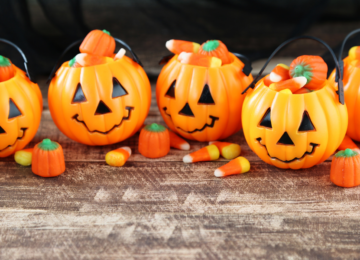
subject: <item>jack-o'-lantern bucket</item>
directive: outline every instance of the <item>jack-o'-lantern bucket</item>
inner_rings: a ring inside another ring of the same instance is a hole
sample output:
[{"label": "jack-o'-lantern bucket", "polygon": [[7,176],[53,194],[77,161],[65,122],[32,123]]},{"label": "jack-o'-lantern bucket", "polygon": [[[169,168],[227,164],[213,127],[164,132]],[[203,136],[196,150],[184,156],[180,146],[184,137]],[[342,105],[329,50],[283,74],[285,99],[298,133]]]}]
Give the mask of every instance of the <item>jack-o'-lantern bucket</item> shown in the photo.
[{"label": "jack-o'-lantern bucket", "polygon": [[[338,60],[340,66],[343,85],[344,87],[344,93],[345,101],[348,111],[349,122],[348,123],[347,135],[351,138],[355,140],[360,141],[360,77],[360,46],[356,46],[352,47],[349,51],[349,55],[342,61],[342,54],[346,43],[349,38],[355,34],[360,32],[360,29],[357,29],[348,34],[345,38],[343,42],[339,53]],[[335,70],[333,71],[329,78],[329,83],[333,85],[337,89],[336,76]]]},{"label": "jack-o'-lantern bucket", "polygon": [[[51,80],[48,97],[51,115],[58,128],[68,137],[75,141],[88,145],[107,145],[117,143],[135,134],[142,126],[149,111],[151,100],[151,89],[149,80],[138,58],[131,48],[124,41],[112,37],[108,31],[92,30],[80,44],[80,53],[73,59],[62,64],[56,72],[58,65],[55,66],[49,80]],[[133,59],[124,55],[126,50],[122,48],[115,56],[115,41],[126,48],[132,54]],[[73,47],[79,44],[81,39],[67,47],[62,56]]]},{"label": "jack-o'-lantern bucket", "polygon": [[[302,36],[290,39],[279,46],[272,54],[253,82],[245,91],[247,95],[244,102],[242,115],[243,129],[246,140],[251,149],[265,162],[280,168],[289,168],[293,169],[308,168],[320,163],[327,159],[337,149],[344,137],[346,132],[348,121],[347,109],[344,103],[342,84],[340,77],[336,77],[340,86],[338,92],[326,81],[327,66],[325,62],[326,68],[325,72],[318,69],[320,56],[302,56],[294,60],[289,69],[289,74],[293,77],[283,82],[278,82],[266,87],[264,78],[257,82],[269,62],[276,53],[286,45],[298,39],[311,39],[323,44],[330,52],[336,64],[336,74],[340,72],[339,65],[333,52],[327,44],[318,38],[307,36]],[[300,84],[310,87],[305,91],[289,91]],[[314,64],[306,63],[306,57],[311,61],[311,57],[315,57]],[[279,91],[284,84],[287,89]]]},{"label": "jack-o'-lantern bucket", "polygon": [[15,48],[21,55],[24,61],[25,72],[17,67],[7,58],[0,56],[0,142],[0,157],[6,157],[13,154],[17,151],[23,149],[34,137],[38,129],[40,123],[42,110],[42,96],[39,88],[37,84],[31,81],[29,72],[27,66],[27,61],[26,57],[20,48],[13,43],[4,39],[0,39],[0,43],[5,43]]},{"label": "jack-o'-lantern bucket", "polygon": [[245,56],[229,52],[224,44],[217,40],[208,41],[201,46],[195,43],[177,40],[169,40],[165,46],[174,53],[166,57],[161,62],[164,66],[158,78],[156,88],[156,95],[158,107],[165,122],[171,130],[187,139],[201,141],[213,141],[223,139],[239,131],[242,127],[240,118],[244,97],[241,93],[253,79],[251,73],[251,64]]}]

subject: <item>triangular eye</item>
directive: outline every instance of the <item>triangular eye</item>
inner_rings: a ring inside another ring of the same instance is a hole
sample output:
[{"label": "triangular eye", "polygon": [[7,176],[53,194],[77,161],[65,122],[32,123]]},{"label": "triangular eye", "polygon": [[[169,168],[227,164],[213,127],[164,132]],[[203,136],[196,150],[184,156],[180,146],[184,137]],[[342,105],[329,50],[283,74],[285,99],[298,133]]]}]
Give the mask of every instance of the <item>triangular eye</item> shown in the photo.
[{"label": "triangular eye", "polygon": [[204,87],[202,93],[198,102],[200,104],[215,104],[215,103],[211,94],[210,89],[207,83]]},{"label": "triangular eye", "polygon": [[22,115],[22,114],[18,108],[12,100],[11,98],[9,101],[10,108],[9,115],[8,119],[11,119]]},{"label": "triangular eye", "polygon": [[128,94],[128,93],[125,89],[115,77],[113,77],[113,89],[112,98],[115,98],[123,96]]},{"label": "triangular eye", "polygon": [[270,116],[271,112],[270,107],[265,113],[260,123],[260,127],[261,126],[268,128],[272,128],[272,125]]},{"label": "triangular eye", "polygon": [[307,111],[304,111],[303,118],[300,126],[298,130],[299,132],[310,131],[315,130],[315,126],[314,128],[312,121],[311,123],[311,120]]},{"label": "triangular eye", "polygon": [[82,87],[80,83],[78,83],[76,91],[72,102],[75,103],[79,103],[87,101],[87,100],[83,92]]},{"label": "triangular eye", "polygon": [[174,80],[172,84],[170,86],[168,90],[165,95],[166,96],[171,98],[175,98],[175,90],[176,80]]},{"label": "triangular eye", "polygon": [[6,133],[4,129],[0,126],[0,134],[2,134]]}]

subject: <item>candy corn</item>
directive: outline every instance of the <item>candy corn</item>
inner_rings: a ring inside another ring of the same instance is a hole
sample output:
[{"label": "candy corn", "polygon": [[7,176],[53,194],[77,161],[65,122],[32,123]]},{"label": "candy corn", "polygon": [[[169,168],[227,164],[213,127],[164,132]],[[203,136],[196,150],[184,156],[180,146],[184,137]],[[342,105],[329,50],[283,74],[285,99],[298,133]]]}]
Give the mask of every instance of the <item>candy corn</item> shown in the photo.
[{"label": "candy corn", "polygon": [[30,166],[32,162],[32,160],[33,148],[31,148],[22,150],[16,152],[14,156],[15,162],[23,166]]},{"label": "candy corn", "polygon": [[280,91],[278,92],[280,93],[289,94],[293,94],[292,93],[289,89],[284,89]]},{"label": "candy corn", "polygon": [[349,58],[353,60],[360,59],[360,50],[359,46],[355,46],[350,49],[348,54]]},{"label": "candy corn", "polygon": [[123,166],[130,156],[131,154],[131,148],[129,147],[121,147],[121,148],[111,151],[107,153],[105,158],[106,162],[108,165],[118,167]]},{"label": "candy corn", "polygon": [[200,47],[200,44],[193,42],[186,41],[180,40],[176,40],[172,39],[172,40],[167,41],[165,45],[168,50],[175,54],[179,54],[182,52],[188,52],[197,53]]},{"label": "candy corn", "polygon": [[350,62],[351,66],[355,67],[360,68],[360,60],[354,60]]},{"label": "candy corn", "polygon": [[249,171],[250,169],[250,165],[249,161],[245,158],[240,156],[232,160],[228,163],[222,166],[215,170],[214,175],[217,177],[223,177],[231,175],[244,173]]},{"label": "candy corn", "polygon": [[349,136],[345,135],[345,136],[342,142],[338,148],[338,150],[344,150],[348,148],[349,149],[359,149],[358,147],[352,140]]},{"label": "candy corn", "polygon": [[270,79],[270,75],[268,75],[264,77],[264,84],[267,86],[271,86],[269,85],[273,83]]},{"label": "candy corn", "polygon": [[301,76],[299,77],[292,78],[287,80],[274,83],[273,83],[268,87],[271,89],[278,91],[285,90],[283,89],[288,89],[293,93],[298,90],[300,89],[306,84],[307,80],[305,77]]},{"label": "candy corn", "polygon": [[195,53],[191,53],[183,52],[178,56],[178,59],[181,63],[194,65],[206,67],[220,67],[221,65],[221,59],[214,57],[209,56]]},{"label": "candy corn", "polygon": [[189,154],[183,157],[183,162],[186,163],[193,163],[203,161],[211,161],[216,160],[219,158],[220,154],[219,149],[214,145],[209,145],[199,150]]},{"label": "candy corn", "polygon": [[169,131],[170,141],[170,147],[182,150],[189,150],[190,148],[190,146],[188,142],[187,142],[183,139],[171,131]]},{"label": "candy corn", "polygon": [[294,94],[305,94],[313,92],[307,88],[304,87],[294,92]]},{"label": "candy corn", "polygon": [[287,65],[283,64],[277,64],[275,68],[273,69],[269,75],[269,80],[273,82],[278,82],[283,81],[289,79],[290,79],[289,71],[289,67]]},{"label": "candy corn", "polygon": [[85,53],[79,53],[81,54],[77,54],[72,60],[70,60],[69,64],[71,67],[75,67],[75,68],[92,66],[96,65],[105,64],[106,62],[106,58],[101,56],[93,55]]},{"label": "candy corn", "polygon": [[114,59],[115,60],[121,59],[126,53],[126,50],[123,48],[121,48],[115,56]]},{"label": "candy corn", "polygon": [[233,159],[239,156],[241,152],[241,148],[240,145],[232,143],[224,142],[220,142],[216,141],[214,142],[209,142],[209,145],[214,144],[212,145],[216,145],[219,150],[222,157],[229,160]]}]

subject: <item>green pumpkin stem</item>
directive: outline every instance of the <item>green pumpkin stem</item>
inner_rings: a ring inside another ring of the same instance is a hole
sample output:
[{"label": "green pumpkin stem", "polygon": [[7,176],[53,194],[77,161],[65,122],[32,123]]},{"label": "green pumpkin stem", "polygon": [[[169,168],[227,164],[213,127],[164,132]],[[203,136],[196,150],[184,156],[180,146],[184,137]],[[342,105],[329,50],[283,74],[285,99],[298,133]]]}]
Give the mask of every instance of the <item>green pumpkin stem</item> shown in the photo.
[{"label": "green pumpkin stem", "polygon": [[57,149],[60,146],[55,142],[51,141],[50,139],[44,139],[40,144],[39,142],[38,148],[42,150],[48,151],[52,151]]},{"label": "green pumpkin stem", "polygon": [[358,154],[357,152],[348,148],[347,149],[340,151],[334,155],[336,156],[334,157],[350,157],[357,156]]},{"label": "green pumpkin stem", "polygon": [[76,57],[75,57],[69,61],[69,66],[72,67],[73,67],[76,62]]},{"label": "green pumpkin stem", "polygon": [[103,32],[111,36],[110,32],[104,29],[103,31],[102,29]]},{"label": "green pumpkin stem", "polygon": [[166,130],[167,129],[163,126],[155,123],[153,123],[150,125],[145,126],[145,129],[152,132],[162,132]]},{"label": "green pumpkin stem", "polygon": [[11,66],[11,63],[9,59],[5,57],[0,55],[0,67],[6,67]]},{"label": "green pumpkin stem", "polygon": [[220,44],[218,40],[208,40],[202,47],[203,50],[209,52],[216,50],[219,46]]}]

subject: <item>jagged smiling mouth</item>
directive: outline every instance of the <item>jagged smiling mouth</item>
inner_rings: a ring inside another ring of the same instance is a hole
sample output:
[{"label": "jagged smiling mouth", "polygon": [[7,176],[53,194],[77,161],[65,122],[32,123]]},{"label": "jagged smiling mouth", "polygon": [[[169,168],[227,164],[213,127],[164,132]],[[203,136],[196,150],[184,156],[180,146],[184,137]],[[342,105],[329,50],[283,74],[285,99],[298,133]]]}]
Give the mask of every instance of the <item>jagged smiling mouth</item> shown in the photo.
[{"label": "jagged smiling mouth", "polygon": [[[200,132],[204,130],[204,129],[208,127],[213,128],[216,120],[219,120],[219,118],[214,116],[209,115],[211,116],[208,117],[212,120],[210,124],[207,124],[207,123],[200,129],[196,129],[192,131],[186,131],[184,130],[179,127],[177,127],[177,128],[186,133],[192,134],[196,132]],[[163,110],[165,114],[171,118],[171,115],[167,113],[167,107],[164,107]]]},{"label": "jagged smiling mouth", "polygon": [[115,129],[121,126],[124,120],[129,120],[131,115],[131,111],[134,110],[134,107],[125,107],[125,108],[128,112],[128,116],[122,118],[119,124],[113,126],[109,131],[103,132],[96,130],[90,131],[85,122],[78,119],[79,115],[79,114],[74,115],[72,118],[73,119],[80,123],[84,125],[88,132],[93,133],[99,133],[105,135],[109,133]]},{"label": "jagged smiling mouth", "polygon": [[290,163],[296,160],[300,160],[304,158],[307,155],[311,155],[315,152],[315,148],[320,145],[319,144],[311,143],[309,144],[312,146],[312,150],[310,152],[306,151],[305,152],[300,158],[293,158],[295,159],[285,161],[280,159],[279,158],[270,156],[270,155],[267,149],[266,145],[262,144],[261,141],[263,139],[259,138],[256,138],[256,139],[261,146],[264,147],[268,155],[271,159],[275,159],[282,162],[286,163]]},{"label": "jagged smiling mouth", "polygon": [[13,144],[12,145],[8,145],[8,146],[1,150],[0,151],[1,152],[2,152],[9,148],[9,147],[13,147],[17,142],[17,141],[22,140],[25,136],[26,130],[29,128],[20,128],[20,130],[24,131],[22,132],[22,136],[17,138]]}]

